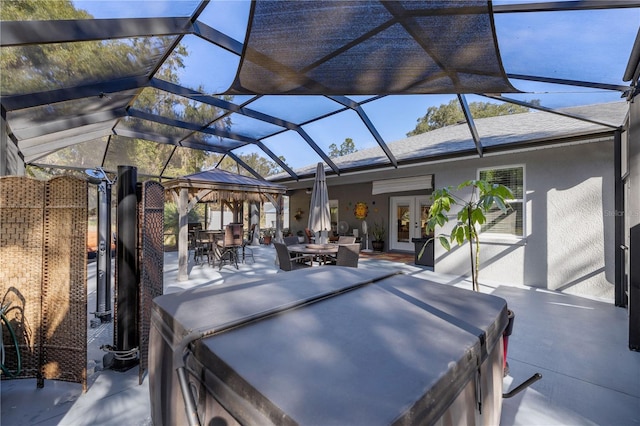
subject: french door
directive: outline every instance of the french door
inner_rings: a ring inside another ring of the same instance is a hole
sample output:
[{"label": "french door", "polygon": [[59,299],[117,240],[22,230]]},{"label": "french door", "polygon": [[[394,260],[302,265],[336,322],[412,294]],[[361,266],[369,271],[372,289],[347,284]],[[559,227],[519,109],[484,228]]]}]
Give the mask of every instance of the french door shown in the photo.
[{"label": "french door", "polygon": [[430,205],[428,196],[399,196],[390,198],[390,230],[389,234],[390,242],[389,247],[391,250],[414,251],[415,245],[412,241],[413,238],[421,238],[426,236],[424,232]]}]

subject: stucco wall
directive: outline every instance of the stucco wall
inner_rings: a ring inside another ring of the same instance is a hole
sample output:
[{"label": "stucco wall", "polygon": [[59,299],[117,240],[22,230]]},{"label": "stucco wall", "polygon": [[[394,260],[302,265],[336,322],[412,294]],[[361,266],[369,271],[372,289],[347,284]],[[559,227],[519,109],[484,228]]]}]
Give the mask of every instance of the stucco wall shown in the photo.
[{"label": "stucco wall", "polygon": [[[627,178],[628,184],[626,193],[627,199],[627,213],[626,220],[627,234],[630,229],[640,225],[640,199],[638,192],[640,185],[640,105],[637,101],[629,104],[629,110],[630,114],[629,123],[629,170],[629,174]],[[640,277],[636,277],[635,280],[640,280]]]},{"label": "stucco wall", "polygon": [[[526,238],[502,240],[484,238],[481,247],[480,281],[532,286],[610,300],[614,299],[614,223],[613,138],[611,140],[461,160],[404,168],[400,171],[406,176],[434,175],[434,188],[459,184],[465,180],[477,178],[478,168],[525,165],[526,205]],[[368,222],[383,219],[389,229],[389,195],[425,195],[419,192],[371,196],[371,182],[339,185],[340,179],[329,181],[330,199],[338,199],[340,204],[340,219],[348,222],[351,228],[360,225],[351,212],[356,201],[366,201],[369,206]],[[448,252],[436,243],[435,271],[467,278],[470,273],[470,266],[468,246],[455,246]],[[306,214],[299,223],[292,220],[291,228],[306,226],[309,197],[302,188],[293,192],[291,200],[291,212],[300,207]],[[447,234],[456,221],[454,212],[450,222],[439,232]],[[374,181],[380,177],[373,172],[369,178]]]},{"label": "stucco wall", "polygon": [[[614,292],[614,226],[613,141],[556,148],[463,161],[436,166],[428,170],[436,175],[436,187],[455,185],[467,179],[475,178],[478,168],[524,164],[525,168],[526,200],[526,236],[523,240],[499,241],[486,241],[481,244],[480,281],[485,280],[538,287],[613,300]],[[470,271],[468,246],[455,247],[449,253],[436,244],[436,271],[456,275],[468,275]],[[455,221],[451,221],[441,232],[447,233]]]},{"label": "stucco wall", "polygon": [[628,307],[629,329],[629,347],[634,350],[640,350],[640,264],[637,260],[640,256],[640,199],[639,195],[640,179],[640,102],[640,97],[636,97],[634,102],[630,102],[629,117],[629,171],[625,194],[627,202],[626,208],[625,243],[629,248],[627,252],[628,259]]},{"label": "stucco wall", "polygon": [[[362,221],[355,218],[354,213],[355,202],[366,202],[368,206],[368,216],[366,220],[369,227],[375,221],[384,223],[388,232],[389,210],[389,194],[372,195],[372,182],[365,183],[338,185],[330,185],[328,189],[329,193],[329,199],[338,201],[339,212],[338,217],[339,221],[343,221],[348,222],[350,235],[354,228],[361,229]],[[290,229],[294,234],[299,229],[303,229],[307,226],[308,220],[308,212],[311,196],[302,189],[299,189],[291,194],[290,203]],[[300,220],[296,220],[294,216],[298,208],[304,213]],[[385,250],[387,249],[389,243],[386,243]]]}]

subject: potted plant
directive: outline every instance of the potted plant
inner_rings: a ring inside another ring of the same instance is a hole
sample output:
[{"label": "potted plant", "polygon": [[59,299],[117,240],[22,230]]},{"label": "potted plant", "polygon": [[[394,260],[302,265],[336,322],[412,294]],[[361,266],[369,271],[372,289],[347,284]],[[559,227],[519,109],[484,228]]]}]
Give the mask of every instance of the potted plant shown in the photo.
[{"label": "potted plant", "polygon": [[384,247],[384,243],[386,235],[386,229],[383,222],[374,222],[371,226],[372,242],[372,246],[374,251],[383,251]]},{"label": "potted plant", "polygon": [[270,246],[273,235],[272,231],[270,228],[266,228],[268,229],[263,230],[262,236],[263,244],[268,245]]},{"label": "potted plant", "polygon": [[298,241],[299,243],[303,243],[305,242],[305,238],[304,231],[302,230],[298,230],[296,234],[297,235]]},{"label": "potted plant", "polygon": [[[453,206],[460,206],[457,216],[457,222],[452,229],[449,236],[441,235],[437,237],[444,248],[450,251],[450,243],[454,242],[461,246],[467,241],[469,245],[470,263],[471,269],[472,287],[474,291],[479,291],[478,276],[480,264],[480,252],[479,227],[487,222],[486,214],[496,207],[505,214],[509,208],[506,200],[514,197],[511,190],[503,185],[490,183],[484,180],[468,180],[455,187],[447,187],[435,190],[432,195],[432,205],[429,211],[426,229],[428,233],[432,233],[437,226],[443,226],[449,219],[447,214]],[[508,338],[512,331],[514,315],[513,311],[508,309],[508,315],[509,323],[503,335],[504,355],[504,374],[508,373],[508,365],[506,361]],[[456,193],[470,188],[471,192],[468,198],[462,198]],[[423,246],[419,254],[421,257],[431,237]]]}]

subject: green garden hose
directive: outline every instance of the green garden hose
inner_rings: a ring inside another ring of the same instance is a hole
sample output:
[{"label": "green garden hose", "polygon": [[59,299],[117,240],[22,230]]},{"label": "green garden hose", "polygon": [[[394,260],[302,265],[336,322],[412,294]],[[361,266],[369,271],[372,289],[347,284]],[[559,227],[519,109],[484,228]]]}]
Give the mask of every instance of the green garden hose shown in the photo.
[{"label": "green garden hose", "polygon": [[[8,330],[14,346],[16,351],[17,359],[17,369],[15,372],[11,372],[5,365],[5,355],[4,340],[0,340],[1,363],[0,367],[3,373],[10,377],[14,377],[20,374],[21,370],[21,358],[18,341],[14,331],[4,313],[5,309],[4,307],[0,312],[0,317],[1,321],[5,324]],[[2,327],[0,323],[0,332],[2,331]]]}]

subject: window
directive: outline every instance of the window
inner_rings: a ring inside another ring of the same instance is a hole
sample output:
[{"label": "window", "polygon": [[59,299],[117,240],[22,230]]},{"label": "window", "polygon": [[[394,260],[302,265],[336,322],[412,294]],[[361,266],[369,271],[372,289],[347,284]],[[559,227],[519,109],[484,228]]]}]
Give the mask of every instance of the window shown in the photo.
[{"label": "window", "polygon": [[338,233],[339,209],[339,205],[338,200],[329,200],[330,206],[330,218],[332,231],[337,235]]},{"label": "window", "polygon": [[[271,202],[265,201],[262,207],[260,221],[260,228],[265,229],[270,228],[276,230],[276,223],[277,219],[276,208]],[[290,209],[289,207],[290,197],[286,196],[283,196],[283,209],[282,213],[283,221],[283,229],[289,229],[290,223]]]},{"label": "window", "polygon": [[517,237],[524,237],[524,209],[525,203],[524,166],[513,166],[513,167],[486,169],[479,170],[479,179],[488,181],[493,184],[501,184],[507,187],[512,191],[514,198],[506,201],[510,204],[510,208],[505,214],[496,207],[487,214],[487,221],[481,228],[482,233],[496,234]]}]

